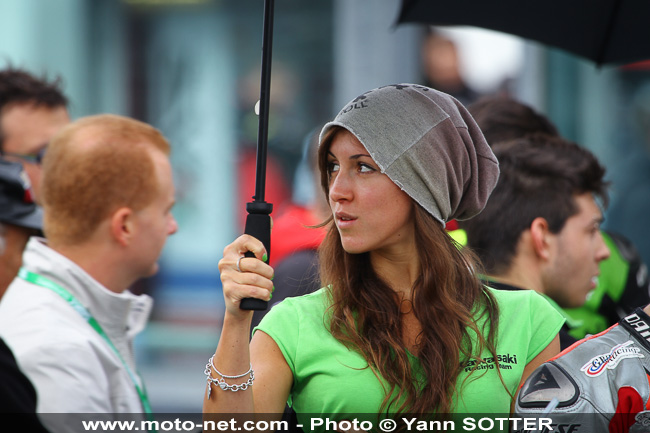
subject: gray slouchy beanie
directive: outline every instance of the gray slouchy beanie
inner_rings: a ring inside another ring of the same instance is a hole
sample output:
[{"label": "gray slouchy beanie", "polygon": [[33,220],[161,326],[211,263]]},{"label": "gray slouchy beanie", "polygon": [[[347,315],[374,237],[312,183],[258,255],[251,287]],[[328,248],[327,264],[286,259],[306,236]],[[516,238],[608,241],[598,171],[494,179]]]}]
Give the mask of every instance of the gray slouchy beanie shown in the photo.
[{"label": "gray slouchy beanie", "polygon": [[366,92],[348,103],[333,120],[324,126],[320,135],[321,144],[328,131],[335,126],[343,127],[353,134],[363,145],[382,171],[399,187],[443,224],[452,219],[466,220],[481,212],[498,180],[499,173],[498,162],[473,118],[462,104],[449,95],[420,85],[410,84],[401,84],[382,87]]}]

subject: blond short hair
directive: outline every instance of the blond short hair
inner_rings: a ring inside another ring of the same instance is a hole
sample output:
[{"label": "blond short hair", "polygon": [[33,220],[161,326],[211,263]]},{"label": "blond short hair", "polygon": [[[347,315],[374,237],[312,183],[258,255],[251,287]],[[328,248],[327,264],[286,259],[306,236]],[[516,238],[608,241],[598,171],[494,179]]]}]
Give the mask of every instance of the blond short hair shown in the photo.
[{"label": "blond short hair", "polygon": [[157,129],[143,122],[117,115],[103,114],[82,118],[64,127],[51,141],[43,162],[42,187],[42,197],[44,212],[44,233],[49,240],[70,244],[80,243],[94,233],[100,223],[121,207],[127,207],[137,211],[151,203],[159,187],[151,152],[156,149],[169,156],[170,144]]}]

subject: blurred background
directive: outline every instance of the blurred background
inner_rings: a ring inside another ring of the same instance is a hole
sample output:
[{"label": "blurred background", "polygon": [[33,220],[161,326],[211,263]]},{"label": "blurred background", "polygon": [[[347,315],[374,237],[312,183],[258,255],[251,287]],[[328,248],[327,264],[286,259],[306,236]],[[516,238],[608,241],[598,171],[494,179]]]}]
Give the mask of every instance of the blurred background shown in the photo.
[{"label": "blurred background", "polygon": [[[243,231],[245,204],[254,194],[254,173],[258,120],[253,109],[259,97],[263,9],[263,0],[0,0],[0,64],[26,68],[34,73],[62,77],[73,118],[103,112],[128,115],[155,125],[170,139],[177,194],[175,215],[181,229],[166,243],[159,275],[137,284],[133,291],[148,293],[156,299],[152,322],[137,341],[138,360],[155,412],[200,412],[205,382],[203,370],[218,341],[223,309],[217,264],[224,246]],[[647,217],[650,213],[650,63],[599,67],[561,51],[499,33],[469,28],[437,29],[433,38],[424,25],[395,25],[399,0],[276,0],[271,95],[267,200],[274,204],[274,218],[290,203],[305,136],[335,115],[341,106],[362,92],[384,84],[410,82],[431,85],[468,103],[482,95],[504,93],[531,105],[555,122],[563,135],[592,150],[606,166],[613,191],[604,226],[633,240],[646,263],[650,262],[650,236]]]}]

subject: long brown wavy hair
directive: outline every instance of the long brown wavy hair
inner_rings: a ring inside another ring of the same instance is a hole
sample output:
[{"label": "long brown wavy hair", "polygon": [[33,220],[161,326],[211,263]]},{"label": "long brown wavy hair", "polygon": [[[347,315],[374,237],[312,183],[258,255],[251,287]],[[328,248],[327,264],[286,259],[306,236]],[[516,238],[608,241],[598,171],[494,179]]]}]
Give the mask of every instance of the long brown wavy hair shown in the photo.
[{"label": "long brown wavy hair", "polygon": [[[451,410],[459,374],[470,359],[479,360],[485,348],[495,356],[496,330],[498,326],[498,309],[495,299],[484,287],[477,275],[479,264],[474,255],[467,251],[462,251],[446,232],[443,226],[419,205],[415,204],[414,219],[417,249],[420,255],[421,273],[412,288],[413,313],[421,325],[421,332],[416,339],[417,355],[422,367],[423,377],[416,376],[413,372],[402,331],[399,295],[380,277],[371,264],[369,253],[349,254],[344,251],[337,228],[333,223],[319,249],[321,285],[329,288],[331,320],[329,326],[334,337],[363,356],[374,373],[388,384],[380,411],[417,414],[448,414]],[[336,129],[324,140],[319,150],[319,164],[324,192],[329,194],[329,179],[327,154]],[[476,335],[476,343],[472,346],[470,334]],[[481,330],[476,324],[486,317]]]}]

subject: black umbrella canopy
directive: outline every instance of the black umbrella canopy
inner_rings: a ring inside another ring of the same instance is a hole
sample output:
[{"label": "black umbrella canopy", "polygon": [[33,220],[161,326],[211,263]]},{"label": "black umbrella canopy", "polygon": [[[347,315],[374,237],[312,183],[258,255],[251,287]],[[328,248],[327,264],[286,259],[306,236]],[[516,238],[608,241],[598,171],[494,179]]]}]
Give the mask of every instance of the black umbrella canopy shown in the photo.
[{"label": "black umbrella canopy", "polygon": [[451,1],[431,0],[403,0],[397,23],[420,23],[432,25],[469,25],[508,33],[556,47],[590,60],[600,66],[607,64],[623,64],[650,59],[650,0],[455,0]]}]

